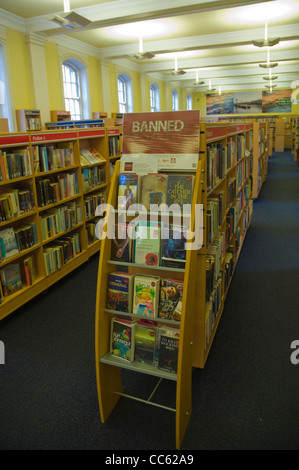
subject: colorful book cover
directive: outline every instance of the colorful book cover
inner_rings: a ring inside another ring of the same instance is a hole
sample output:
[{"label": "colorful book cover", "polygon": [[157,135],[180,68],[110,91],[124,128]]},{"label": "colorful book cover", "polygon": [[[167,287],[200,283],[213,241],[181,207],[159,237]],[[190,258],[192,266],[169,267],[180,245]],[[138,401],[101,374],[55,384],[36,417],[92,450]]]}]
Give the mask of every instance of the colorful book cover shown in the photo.
[{"label": "colorful book cover", "polygon": [[173,326],[168,326],[164,325],[156,328],[155,349],[154,358],[154,362],[153,364],[158,367],[159,361],[160,346],[161,338],[162,335],[175,336],[173,337],[179,338],[180,334],[180,330],[179,327]]},{"label": "colorful book cover", "polygon": [[22,289],[22,283],[19,264],[14,264],[3,268],[0,272],[1,280],[3,288],[4,296],[8,296],[16,292],[21,289]]},{"label": "colorful book cover", "polygon": [[184,269],[186,260],[186,251],[185,246],[187,234],[187,229],[179,225],[169,224],[169,226],[164,226],[162,235],[161,244],[161,262],[162,266]]},{"label": "colorful book cover", "polygon": [[116,318],[112,318],[111,323],[111,330],[110,351],[112,355],[130,362],[134,361],[135,330],[136,326],[136,322],[128,320],[124,320]]},{"label": "colorful book cover", "polygon": [[192,204],[193,190],[193,186],[194,176],[190,175],[174,174],[168,175],[167,186],[167,196],[166,201],[168,206],[175,204],[180,206],[181,210],[183,210],[183,205],[189,204],[190,205]]},{"label": "colorful book cover", "polygon": [[19,251],[15,235],[14,229],[12,228],[8,228],[1,231],[0,232],[0,242],[1,254],[3,258],[8,258],[13,256],[19,253]]},{"label": "colorful book cover", "polygon": [[158,316],[159,295],[160,285],[160,277],[147,276],[135,275],[134,283],[133,308],[133,313],[139,315],[143,317],[154,318]]},{"label": "colorful book cover", "polygon": [[153,364],[155,347],[156,326],[157,325],[153,322],[138,321],[136,326],[135,335],[135,352],[134,357],[136,361],[147,364]]},{"label": "colorful book cover", "polygon": [[175,336],[170,336],[166,334],[162,334],[160,340],[159,360],[158,364],[158,368],[162,370],[175,373],[177,372],[178,358],[179,342],[179,338]]},{"label": "colorful book cover", "polygon": [[119,175],[118,201],[118,209],[127,209],[133,204],[138,204],[138,174],[125,174],[123,173]]},{"label": "colorful book cover", "polygon": [[183,292],[183,288],[184,284],[182,280],[176,279],[161,279],[160,288],[159,315],[158,313],[159,318],[166,318],[172,320],[180,321],[181,317],[182,300]]},{"label": "colorful book cover", "polygon": [[167,186],[167,181],[168,177],[166,174],[162,174],[156,173],[158,174],[150,174],[142,176],[141,205],[142,203],[147,211],[151,210],[151,205],[156,205],[160,206],[162,204],[166,204]]},{"label": "colorful book cover", "polygon": [[109,274],[108,282],[107,303],[107,309],[123,312],[132,312],[132,297],[133,283],[134,275],[127,273],[120,273],[117,272]]},{"label": "colorful book cover", "polygon": [[115,227],[115,238],[112,239],[111,244],[111,259],[117,261],[128,262],[132,262],[133,240],[133,232],[135,225],[128,223],[118,223]]},{"label": "colorful book cover", "polygon": [[155,222],[137,221],[135,227],[134,254],[134,263],[142,265],[152,266],[159,265],[161,256],[160,250],[161,246],[161,229],[162,225],[161,222]]}]

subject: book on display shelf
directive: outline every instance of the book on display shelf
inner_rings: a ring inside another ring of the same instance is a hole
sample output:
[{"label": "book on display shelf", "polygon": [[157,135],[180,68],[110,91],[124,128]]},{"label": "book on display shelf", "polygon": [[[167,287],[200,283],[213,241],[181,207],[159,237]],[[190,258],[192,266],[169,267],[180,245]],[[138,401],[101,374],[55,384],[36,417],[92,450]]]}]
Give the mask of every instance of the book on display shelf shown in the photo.
[{"label": "book on display shelf", "polygon": [[129,174],[121,173],[119,175],[118,198],[118,202],[117,207],[124,210],[129,208],[133,204],[139,203],[139,193],[138,174]]},{"label": "book on display shelf", "polygon": [[151,205],[155,205],[159,206],[162,204],[166,204],[167,200],[167,181],[168,177],[166,174],[159,173],[155,174],[151,174],[143,175],[142,178],[141,201],[147,211],[151,210]]},{"label": "book on display shelf", "polygon": [[111,328],[110,349],[110,353],[114,356],[129,362],[131,362],[134,360],[135,340],[135,336],[136,322],[118,317],[111,318]]},{"label": "book on display shelf", "polygon": [[159,297],[160,283],[160,278],[156,276],[135,275],[134,282],[133,305],[133,313],[142,317],[149,318],[154,318],[158,316]]},{"label": "book on display shelf", "polygon": [[160,262],[161,255],[160,251],[161,247],[161,229],[162,225],[161,222],[137,221],[135,225],[134,253],[134,263],[147,266],[159,266]]},{"label": "book on display shelf", "polygon": [[2,284],[3,289],[3,293],[5,297],[10,295],[16,292],[21,289],[22,289],[22,283],[19,264],[17,263],[6,266],[0,270],[0,276]]},{"label": "book on display shelf", "polygon": [[134,359],[138,362],[152,365],[154,360],[155,345],[156,327],[156,323],[151,321],[141,321],[143,320],[137,322],[135,332],[135,348]]},{"label": "book on display shelf", "polygon": [[183,280],[175,279],[161,279],[160,284],[160,289],[159,312],[158,317],[165,319],[180,321],[181,317],[182,300],[183,292],[183,287],[184,283]]},{"label": "book on display shelf", "polygon": [[107,309],[123,312],[132,312],[133,286],[134,278],[133,274],[119,272],[109,273],[108,280],[107,305]]},{"label": "book on display shelf", "polygon": [[186,261],[186,252],[185,245],[187,238],[187,231],[186,227],[180,225],[170,224],[168,226],[164,226],[162,231],[161,248],[161,262],[162,266],[173,268],[179,268],[184,269]]}]

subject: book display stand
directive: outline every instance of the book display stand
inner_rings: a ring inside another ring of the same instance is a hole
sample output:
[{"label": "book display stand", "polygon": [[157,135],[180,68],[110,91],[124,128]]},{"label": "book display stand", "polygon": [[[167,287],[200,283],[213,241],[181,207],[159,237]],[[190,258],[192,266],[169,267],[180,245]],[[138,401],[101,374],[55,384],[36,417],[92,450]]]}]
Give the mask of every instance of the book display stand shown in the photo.
[{"label": "book display stand", "polygon": [[[190,229],[193,233],[200,227],[201,233],[195,249],[186,250],[186,263],[183,269],[158,265],[152,266],[130,262],[116,261],[112,256],[113,237],[106,236],[102,241],[99,263],[96,308],[95,339],[96,373],[101,421],[105,422],[122,396],[132,398],[147,404],[162,405],[130,395],[124,390],[123,375],[126,369],[141,374],[149,374],[161,379],[174,380],[176,384],[175,412],[176,418],[175,423],[176,447],[180,449],[192,410],[192,367],[204,368],[224,307],[225,300],[252,215],[252,187],[257,184],[258,173],[254,174],[254,147],[260,143],[261,135],[254,127],[254,123],[201,123],[196,128],[200,139],[197,144],[197,167],[194,180]],[[129,275],[151,275],[163,278],[179,278],[184,282],[180,322],[159,317],[149,318],[161,325],[179,325],[179,340],[176,373],[162,370],[156,366],[116,356],[114,351],[112,319],[116,317],[138,323],[138,319],[149,320],[130,310],[125,312],[112,309],[108,304],[109,276],[121,269]],[[145,166],[144,153],[147,148],[147,161],[154,163],[161,146],[156,148],[154,142],[159,130],[154,123],[172,119],[168,139],[164,136],[164,143],[169,145],[169,155],[174,156],[173,142],[178,140],[179,121],[183,124],[187,112],[150,113],[153,124],[149,124],[147,113],[131,114],[129,119],[137,122],[132,124],[136,134],[128,133],[127,115],[124,120],[123,157],[116,163],[109,192],[104,231],[108,230],[109,220],[117,225],[120,214],[117,208],[117,198],[119,194],[119,176],[123,174],[123,169],[130,168],[130,154],[138,154]],[[186,162],[185,170],[174,168],[166,170],[167,175],[177,172],[193,174]],[[201,206],[202,219],[196,218],[196,209]],[[151,125],[153,130],[150,134],[146,134]],[[139,130],[145,132],[143,136],[138,135]],[[185,154],[185,163],[189,158]],[[139,128],[138,121],[143,123]]]}]

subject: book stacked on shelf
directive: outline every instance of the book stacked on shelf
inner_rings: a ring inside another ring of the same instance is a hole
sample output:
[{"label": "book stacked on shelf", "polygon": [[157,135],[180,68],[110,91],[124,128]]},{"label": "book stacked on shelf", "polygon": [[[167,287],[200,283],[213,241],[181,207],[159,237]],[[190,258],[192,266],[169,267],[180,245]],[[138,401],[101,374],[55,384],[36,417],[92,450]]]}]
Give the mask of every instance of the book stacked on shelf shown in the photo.
[{"label": "book stacked on shelf", "polygon": [[119,316],[111,318],[110,353],[114,356],[128,362],[137,362],[150,365],[167,372],[176,373],[177,371],[179,340],[180,333],[178,328],[167,326],[160,326],[157,322],[149,321],[136,321]]},{"label": "book stacked on shelf", "polygon": [[23,260],[25,275],[27,286],[31,286],[35,281],[37,277],[36,271],[36,267],[34,255],[30,255]]},{"label": "book stacked on shelf", "polygon": [[62,232],[69,230],[74,227],[78,224],[82,222],[82,205],[73,202],[66,205],[60,206],[56,208],[50,210],[42,214],[40,219],[41,223],[42,231],[42,239],[45,240]]},{"label": "book stacked on shelf", "polygon": [[9,258],[17,254],[22,251],[32,247],[37,243],[37,231],[35,223],[29,224],[24,224],[19,227],[15,228],[12,227],[4,229],[0,231],[0,260]]},{"label": "book stacked on shelf", "polygon": [[78,233],[73,233],[69,235],[58,239],[52,244],[44,248],[44,258],[46,274],[48,276],[64,266],[67,262],[73,258],[81,252],[80,238]]},{"label": "book stacked on shelf", "polygon": [[36,180],[36,185],[38,205],[39,207],[43,207],[53,203],[59,202],[59,201],[69,197],[75,196],[79,192],[78,183],[78,177],[77,172],[71,172],[69,173],[64,173],[47,178]]},{"label": "book stacked on shelf", "polygon": [[207,146],[207,188],[209,192],[216,184],[225,177],[227,170],[230,166],[228,164],[227,147],[222,145],[221,143],[212,143]]},{"label": "book stacked on shelf", "polygon": [[65,143],[60,143],[59,147],[54,145],[40,146],[37,145],[33,146],[33,156],[35,172],[44,172],[67,167],[71,166],[75,164],[74,157],[73,142],[67,142]]},{"label": "book stacked on shelf", "polygon": [[22,289],[22,282],[21,278],[20,267],[18,263],[16,263],[3,267],[0,271],[0,277],[2,286],[3,298],[9,296]]},{"label": "book stacked on shelf", "polygon": [[106,161],[104,157],[94,148],[88,148],[90,149],[84,148],[86,149],[80,149],[80,160],[81,166],[85,167],[83,166],[97,165],[100,163],[105,163]]},{"label": "book stacked on shelf", "polygon": [[96,210],[99,205],[107,203],[107,192],[105,191],[100,191],[102,192],[93,193],[90,195],[84,198],[84,203],[85,219],[88,219],[95,216]]},{"label": "book stacked on shelf", "polygon": [[9,153],[3,150],[0,150],[0,182],[18,178],[32,175],[32,170],[30,154],[29,148],[25,148]]},{"label": "book stacked on shelf", "polygon": [[83,192],[86,192],[93,188],[98,186],[102,184],[105,184],[106,176],[105,168],[97,167],[99,166],[93,166],[95,167],[86,168],[82,169],[81,174],[82,172],[83,186]]},{"label": "book stacked on shelf", "polygon": [[180,321],[182,305],[184,283],[181,279],[169,278],[165,279],[158,276],[125,273],[116,271],[108,275],[108,282],[107,301],[106,305],[107,309],[137,316],[137,317],[155,320],[159,318],[176,321]]},{"label": "book stacked on shelf", "polygon": [[26,212],[31,212],[34,208],[34,198],[33,194],[32,185],[28,185],[18,189],[11,189],[5,193],[2,193],[0,197],[0,221],[7,221],[16,218],[22,214]]},{"label": "book stacked on shelf", "polygon": [[123,196],[126,203],[119,208],[124,209],[128,209],[130,205],[139,203],[143,205],[146,211],[163,211],[163,207],[166,211],[165,203],[169,209],[172,205],[172,211],[180,212],[184,209],[187,210],[186,206],[191,206],[193,193],[194,176],[183,174],[171,174],[157,173],[142,175],[131,173],[121,173],[119,176],[119,184],[118,197]]},{"label": "book stacked on shelf", "polygon": [[120,143],[119,136],[110,136],[108,141],[109,149],[109,156],[118,156],[120,153]]}]

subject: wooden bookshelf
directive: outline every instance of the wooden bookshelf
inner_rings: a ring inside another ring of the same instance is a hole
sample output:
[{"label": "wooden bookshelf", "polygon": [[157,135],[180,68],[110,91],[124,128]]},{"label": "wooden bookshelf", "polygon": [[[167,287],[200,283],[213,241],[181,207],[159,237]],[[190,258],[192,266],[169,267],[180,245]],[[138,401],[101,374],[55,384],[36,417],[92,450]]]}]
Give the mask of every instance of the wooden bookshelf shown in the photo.
[{"label": "wooden bookshelf", "polygon": [[51,122],[72,121],[71,120],[71,115],[70,111],[62,110],[51,110],[50,114],[51,118]]},{"label": "wooden bookshelf", "polygon": [[19,132],[25,132],[35,130],[40,130],[41,128],[41,117],[40,110],[31,110],[19,109],[21,110],[16,110],[17,126]]},{"label": "wooden bookshelf", "polygon": [[[14,264],[19,264],[22,281],[22,288],[13,294],[3,297],[0,310],[0,320],[2,319],[71,272],[100,250],[101,244],[99,240],[91,241],[89,224],[95,223],[96,218],[94,214],[97,204],[106,200],[110,184],[108,134],[106,128],[86,128],[80,129],[46,131],[0,135],[0,200],[4,201],[4,196],[17,190],[22,192],[29,190],[31,206],[12,215],[1,206],[0,232],[12,228],[15,232],[24,226],[34,225],[36,241],[29,247],[25,247],[13,256],[0,258],[0,271]],[[55,263],[55,255],[51,250],[67,237],[74,250],[61,264]],[[83,167],[80,161],[80,153],[83,148],[94,148],[102,155],[102,161]],[[23,261],[32,254],[36,269],[36,279],[32,285],[27,285]],[[84,169],[90,170],[93,183],[89,189],[84,188]],[[14,164],[11,163],[16,154],[21,154],[23,159],[22,164],[18,158]],[[87,207],[93,209],[93,214],[88,213]],[[64,192],[62,186],[68,188],[70,192]],[[42,166],[47,159],[47,167]],[[88,199],[92,201],[93,205],[89,204]]]},{"label": "wooden bookshelf", "polygon": [[[156,367],[144,368],[139,364],[132,363],[128,366],[110,355],[110,321],[116,312],[106,309],[108,276],[121,264],[132,273],[148,273],[164,277],[180,278],[184,280],[183,309],[180,327],[179,360],[177,375],[163,378],[176,380],[176,406],[173,410],[176,415],[176,447],[180,448],[191,413],[191,400],[192,386],[191,373],[192,367],[204,368],[210,352],[224,308],[226,297],[252,216],[253,206],[254,155],[256,138],[259,146],[259,135],[254,122],[244,123],[213,123],[201,122],[199,153],[192,205],[192,228],[195,220],[195,204],[202,204],[202,244],[195,250],[189,250],[185,269],[180,273],[170,268],[165,276],[165,267],[148,268],[128,263],[118,263],[111,260],[111,240],[106,238],[102,242],[99,265],[96,310],[96,369],[99,405],[102,422],[106,421],[124,392],[121,371],[128,367],[135,372],[160,376]],[[114,207],[118,191],[119,162],[116,162],[107,203]]]}]

